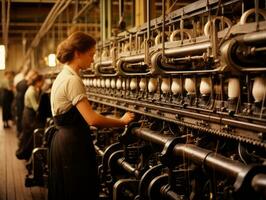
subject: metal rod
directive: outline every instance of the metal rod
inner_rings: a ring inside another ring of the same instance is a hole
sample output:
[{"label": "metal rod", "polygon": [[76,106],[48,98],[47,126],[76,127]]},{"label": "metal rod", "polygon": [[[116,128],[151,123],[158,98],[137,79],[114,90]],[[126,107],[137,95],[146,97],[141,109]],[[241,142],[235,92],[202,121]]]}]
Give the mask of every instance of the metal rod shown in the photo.
[{"label": "metal rod", "polygon": [[125,170],[136,177],[138,177],[140,173],[137,169],[132,166],[127,162],[126,163],[125,158],[119,158],[117,161],[118,165],[120,166]]},{"label": "metal rod", "polygon": [[[204,149],[191,144],[177,144],[174,148],[172,154],[175,157],[185,157],[190,160],[197,164],[202,165],[220,172],[229,176],[235,178],[243,171],[250,167],[238,162],[230,159],[209,150]],[[136,128],[132,130],[132,134],[142,139],[163,146],[170,140],[175,138],[174,137],[162,135],[157,132],[151,130],[147,128]]]},{"label": "metal rod", "polygon": [[242,36],[236,37],[236,40],[242,42],[244,42],[246,44],[255,44],[253,43],[261,44],[261,42],[262,42],[266,43],[266,31],[261,31],[259,32],[249,33]]},{"label": "metal rod", "polygon": [[252,186],[256,192],[261,193],[264,197],[265,199],[266,197],[266,189],[265,191],[266,185],[266,175],[264,174],[258,174],[254,176],[252,180]]},{"label": "metal rod", "polygon": [[163,136],[162,138],[162,136],[158,134],[158,132],[150,130],[151,129],[145,128],[138,128],[133,130],[133,134],[139,137],[140,137],[145,140],[150,141],[153,143],[163,146],[168,140],[172,138],[173,137],[167,136]]},{"label": "metal rod", "polygon": [[150,12],[150,0],[148,0],[146,1],[147,11],[147,39],[149,42],[150,36],[150,27],[151,29],[150,24],[150,15],[151,17]]},{"label": "metal rod", "polygon": [[[119,100],[116,97],[113,103],[108,100],[108,96],[106,96],[104,101],[96,94],[88,93],[88,95],[92,95],[96,97],[95,98],[89,97],[88,100],[94,102],[103,104],[109,106],[136,113],[162,120],[172,122],[181,126],[192,128],[194,130],[200,130],[212,135],[217,135],[230,138],[230,139],[240,141],[247,144],[251,144],[259,147],[266,148],[266,145],[262,142],[261,141],[246,137],[244,139],[243,136],[239,137],[238,135],[233,135],[229,133],[222,130],[212,129],[189,123],[178,120],[180,119],[175,119],[151,113],[152,112],[143,111],[140,109],[131,108],[127,105],[126,107],[118,104],[123,101]],[[140,107],[145,108],[145,106],[141,103],[138,104],[135,100],[134,105]],[[148,109],[151,107],[147,107]],[[177,116],[179,116],[177,112]],[[99,95],[102,96],[104,95]]]},{"label": "metal rod", "polygon": [[99,146],[98,148],[98,146],[94,144],[94,146],[95,150],[98,155],[103,156],[104,155],[104,151],[101,150]]},{"label": "metal rod", "polygon": [[[110,99],[136,105],[139,106],[153,109],[158,110],[169,113],[177,114],[181,116],[185,116],[197,119],[206,120],[207,120],[211,122],[222,123],[222,124],[235,126],[240,128],[244,127],[254,131],[265,132],[266,132],[266,128],[264,125],[260,125],[255,123],[245,122],[245,123],[241,121],[224,117],[207,114],[194,112],[189,110],[179,109],[171,107],[171,108],[163,106],[148,103],[140,101],[136,101],[127,99],[119,99],[116,97],[112,97],[99,94],[93,94],[93,95],[106,98],[106,99]],[[195,110],[197,110],[196,107]]]},{"label": "metal rod", "polygon": [[91,0],[87,2],[86,3],[79,12],[77,11],[79,10],[76,11],[77,13],[75,13],[75,16],[73,18],[73,22],[76,22],[77,20],[80,16],[81,15],[82,15],[87,8],[93,4],[93,1]]},{"label": "metal rod", "polygon": [[121,21],[121,18],[125,17],[124,16],[124,0],[119,0],[119,16]]},{"label": "metal rod", "polygon": [[162,32],[162,59],[164,59],[165,53],[165,0],[162,0],[162,13],[163,17]]}]

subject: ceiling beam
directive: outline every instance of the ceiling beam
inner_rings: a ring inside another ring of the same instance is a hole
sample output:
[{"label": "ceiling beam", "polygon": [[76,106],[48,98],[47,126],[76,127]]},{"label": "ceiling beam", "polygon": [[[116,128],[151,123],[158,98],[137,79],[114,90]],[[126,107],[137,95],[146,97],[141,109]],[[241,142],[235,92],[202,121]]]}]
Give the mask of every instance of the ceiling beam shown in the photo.
[{"label": "ceiling beam", "polygon": [[[11,0],[11,3],[56,3],[57,0]],[[83,4],[87,3],[87,0],[79,0],[79,4]],[[73,0],[71,3],[73,3],[71,4],[75,3],[75,0]]]},{"label": "ceiling beam", "polygon": [[11,3],[54,3],[58,0],[11,0]]},{"label": "ceiling beam", "polygon": [[[100,25],[96,23],[74,23],[76,24],[70,23],[56,23],[52,26],[70,27],[71,26],[89,27],[91,26],[95,27],[99,27]],[[41,26],[42,24],[43,23],[29,22],[12,22],[8,25],[11,27],[32,27]],[[1,26],[1,22],[0,24]]]},{"label": "ceiling beam", "polygon": [[[22,33],[20,34],[25,33],[26,33],[29,34],[27,33],[31,34],[35,34],[39,31],[37,30],[9,30],[9,34],[16,33]],[[0,33],[2,33],[2,30],[0,30]]]}]

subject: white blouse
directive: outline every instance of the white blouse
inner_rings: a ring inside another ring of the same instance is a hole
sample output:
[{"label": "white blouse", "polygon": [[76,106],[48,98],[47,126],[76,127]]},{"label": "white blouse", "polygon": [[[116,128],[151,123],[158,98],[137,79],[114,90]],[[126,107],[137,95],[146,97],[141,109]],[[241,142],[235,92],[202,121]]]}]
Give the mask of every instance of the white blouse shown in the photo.
[{"label": "white blouse", "polygon": [[55,80],[52,86],[51,93],[51,103],[52,115],[55,116],[66,113],[66,112],[70,110],[72,106],[75,106],[78,102],[84,98],[86,98],[86,90],[81,78],[72,68],[66,65],[65,65],[62,70],[58,75]]},{"label": "white blouse", "polygon": [[39,106],[40,94],[40,92],[36,91],[36,90],[33,85],[30,85],[26,91],[24,98],[24,105],[29,108],[31,108],[35,111],[37,111]]}]

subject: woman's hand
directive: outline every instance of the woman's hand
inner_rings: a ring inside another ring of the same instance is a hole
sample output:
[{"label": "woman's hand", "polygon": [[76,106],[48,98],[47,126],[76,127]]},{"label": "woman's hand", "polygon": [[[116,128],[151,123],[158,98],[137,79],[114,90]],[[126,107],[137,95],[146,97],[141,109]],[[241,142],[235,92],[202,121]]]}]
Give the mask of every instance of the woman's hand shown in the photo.
[{"label": "woman's hand", "polygon": [[127,112],[119,119],[126,125],[132,121],[134,120],[135,114],[130,112]]}]

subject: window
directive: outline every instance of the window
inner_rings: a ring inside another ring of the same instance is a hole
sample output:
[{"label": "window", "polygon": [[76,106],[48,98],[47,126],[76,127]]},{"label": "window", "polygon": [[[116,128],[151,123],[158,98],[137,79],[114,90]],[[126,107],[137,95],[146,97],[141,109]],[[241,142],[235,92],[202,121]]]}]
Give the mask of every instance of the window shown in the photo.
[{"label": "window", "polygon": [[48,57],[48,66],[51,67],[55,67],[56,65],[56,55],[54,54],[49,54]]},{"label": "window", "polygon": [[5,65],[5,56],[6,58],[5,51],[5,46],[4,45],[0,45],[0,70],[4,70],[6,66]]}]

